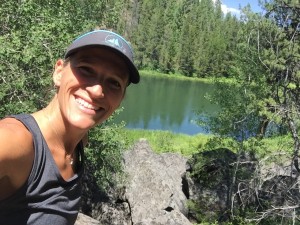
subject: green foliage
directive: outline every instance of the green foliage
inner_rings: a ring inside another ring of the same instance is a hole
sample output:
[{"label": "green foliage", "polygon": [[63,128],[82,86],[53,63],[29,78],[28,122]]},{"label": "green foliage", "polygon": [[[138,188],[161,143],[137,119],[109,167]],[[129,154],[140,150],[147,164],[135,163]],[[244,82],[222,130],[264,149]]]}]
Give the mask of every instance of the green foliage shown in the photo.
[{"label": "green foliage", "polygon": [[[127,148],[139,138],[147,138],[156,152],[176,152],[189,156],[197,152],[222,148],[231,149],[235,154],[247,153],[259,158],[270,157],[270,162],[280,163],[290,157],[286,156],[272,158],[270,155],[276,152],[293,152],[297,157],[299,148],[299,92],[300,88],[299,57],[299,8],[296,1],[277,0],[264,2],[267,13],[264,18],[245,9],[244,21],[240,21],[230,15],[222,15],[220,1],[213,5],[211,0],[194,1],[188,0],[153,1],[149,0],[139,1],[69,0],[29,0],[23,1],[1,0],[0,17],[0,70],[1,74],[0,83],[0,117],[13,113],[32,112],[45,106],[53,94],[51,87],[51,72],[56,59],[63,56],[64,51],[70,41],[83,32],[98,27],[106,27],[118,31],[131,41],[136,53],[135,57],[139,67],[172,74],[181,73],[189,77],[230,77],[233,82],[223,83],[217,82],[216,94],[210,98],[222,108],[218,114],[209,118],[210,128],[216,137],[178,135],[167,132],[139,131],[129,131],[118,126],[104,124],[91,131],[86,157],[101,187],[105,188],[114,184],[122,169],[121,162],[122,150]],[[215,156],[197,157],[195,176],[205,179],[208,188],[218,184],[219,180],[226,171],[233,175],[233,168],[221,167],[225,170],[215,170],[214,179],[210,180],[205,168],[217,162],[217,156],[226,156],[221,152]],[[282,137],[273,136],[268,139],[261,139],[266,134],[264,125],[270,122],[281,125],[283,135],[289,130],[290,135]],[[251,207],[248,212],[236,210],[236,214],[228,224],[246,224],[244,215],[253,215],[254,211]],[[204,210],[197,210],[197,202],[191,202],[190,206],[196,211],[200,219],[206,224]],[[245,170],[240,170],[235,174],[242,179],[251,175]],[[265,224],[277,223],[276,219],[265,219]],[[205,205],[205,199],[200,206]]]},{"label": "green foliage", "polygon": [[229,15],[225,16],[222,14],[220,1],[214,4],[212,0],[194,1],[186,0],[180,1],[172,0],[167,2],[155,1],[142,1],[138,7],[139,21],[132,37],[133,42],[136,52],[136,61],[139,67],[144,69],[157,70],[166,73],[181,73],[189,77],[199,77],[222,76],[227,74],[226,69],[232,59],[231,52],[234,48],[235,44],[234,39],[240,22],[235,18]]},{"label": "green foliage", "polygon": [[143,76],[160,77],[163,77],[167,79],[173,79],[185,81],[186,80],[197,82],[205,83],[209,83],[209,84],[213,83],[213,79],[207,78],[199,78],[183,76],[182,74],[176,73],[170,73],[168,74],[156,71],[146,70],[139,70],[140,74],[143,78]]},{"label": "green foliage", "polygon": [[[281,207],[283,211],[286,205],[277,205],[279,201],[275,203],[270,200],[278,199],[288,201],[293,198],[292,190],[294,189],[295,182],[290,185],[281,179],[283,178],[273,171],[275,165],[285,167],[290,159],[289,151],[291,152],[293,148],[292,143],[292,137],[287,136],[283,137],[274,137],[261,140],[254,138],[249,139],[241,143],[237,142],[232,139],[224,139],[216,137],[212,138],[203,149],[208,149],[193,155],[189,160],[192,169],[191,176],[196,183],[201,187],[201,197],[195,201],[189,202],[189,207],[194,218],[201,222],[207,222],[217,220],[222,224],[255,224],[259,217],[259,224],[277,224],[279,220],[285,221],[284,224],[288,224],[291,220],[289,216],[282,218],[276,213],[264,216],[264,212],[272,211],[272,208]],[[235,152],[225,148],[217,148],[220,146],[228,146],[235,147]],[[277,183],[280,183],[286,186],[276,189]],[[221,202],[226,202],[226,207],[218,207]],[[279,180],[271,181],[272,176]],[[293,180],[289,177],[285,177],[289,181]],[[294,190],[298,193],[298,187]],[[287,215],[289,211],[287,207],[286,210]],[[224,223],[220,219],[225,218]],[[269,183],[270,187],[265,187]],[[212,194],[206,195],[207,192]],[[269,195],[266,193],[273,193]]]},{"label": "green foliage", "polygon": [[[283,166],[287,164],[292,165],[299,173],[299,126],[300,122],[299,111],[299,79],[297,75],[299,70],[299,59],[300,35],[298,27],[300,10],[291,6],[289,1],[274,1],[267,5],[268,12],[265,17],[245,11],[247,17],[237,36],[237,48],[234,62],[229,69],[230,76],[237,82],[227,84],[217,83],[218,87],[215,95],[210,98],[222,108],[216,116],[212,115],[209,119],[212,131],[216,134],[226,138],[232,137],[234,141],[230,143],[233,150],[240,154],[245,152],[254,155],[265,166],[279,165]],[[250,200],[253,196],[245,197],[243,204],[248,206],[241,208],[237,206],[232,209],[233,215],[245,218],[260,218],[261,224],[274,224],[281,220],[286,224],[292,221],[284,203],[277,203],[280,212],[268,214],[264,217],[260,217],[258,212],[269,212],[275,205],[268,199],[258,199],[258,203]],[[290,197],[293,186],[285,182],[281,192],[289,194],[280,199],[281,193],[272,189],[273,197],[277,194],[279,199],[289,202]],[[247,178],[247,173],[239,167],[236,171],[233,184],[237,184],[241,179],[243,184]],[[259,184],[262,180],[262,174],[258,174],[251,179],[255,190],[261,190]],[[196,169],[205,178],[201,169],[206,162],[199,160],[201,167]],[[268,132],[277,126],[275,132]],[[265,139],[270,135],[273,140]],[[246,188],[251,194],[251,188]],[[281,218],[278,214],[285,215]],[[258,170],[261,165],[257,165]],[[239,196],[243,195],[239,191]],[[273,144],[269,145],[271,140]],[[293,200],[290,204],[294,204]]]},{"label": "green foliage", "polygon": [[1,63],[0,70],[1,75],[0,85],[1,89],[0,94],[0,99],[2,103],[0,114],[1,117],[8,114],[24,112],[31,112],[45,106],[51,96],[51,72],[56,59],[63,56],[63,52],[72,39],[84,31],[91,30],[98,22],[101,18],[101,10],[97,10],[95,6],[101,7],[102,1],[93,1],[88,3],[94,4],[92,8],[90,4],[85,4],[85,1],[77,0],[72,1],[56,0],[46,1],[31,0],[27,1],[1,1],[0,18],[1,31],[0,36],[0,59]]},{"label": "green foliage", "polygon": [[[191,200],[188,200],[187,202],[187,206],[193,213],[193,218],[198,221],[197,225],[216,225],[220,224],[217,221],[217,220],[209,218],[210,217],[213,215],[209,215],[208,216],[206,212],[210,209],[206,208],[207,204],[206,199],[204,198],[199,202]],[[213,212],[211,213],[213,214]]]},{"label": "green foliage", "polygon": [[[193,166],[193,171],[191,175],[194,179],[200,183],[202,187],[209,188],[215,188],[225,182],[225,184],[232,182],[233,176],[233,168],[232,163],[236,162],[236,155],[228,149],[224,148],[217,149],[208,151],[204,151],[199,154],[194,154],[190,161]],[[243,174],[245,173],[240,173]]]},{"label": "green foliage", "polygon": [[[295,153],[299,151],[299,140],[297,128],[299,124],[299,107],[298,100],[300,95],[299,82],[297,75],[299,69],[298,60],[300,44],[299,35],[299,29],[292,25],[299,22],[295,16],[300,13],[298,8],[293,8],[289,3],[282,1],[275,1],[266,4],[267,9],[266,18],[261,15],[253,13],[246,8],[244,11],[245,15],[244,20],[244,25],[240,27],[236,40],[237,44],[233,52],[234,59],[228,70],[228,75],[234,79],[235,83],[223,83],[216,81],[217,88],[215,94],[209,98],[222,109],[216,115],[209,115],[208,123],[210,128],[213,133],[226,137],[232,137],[238,141],[242,141],[252,137],[263,137],[271,134],[269,128],[272,124],[274,130],[274,125],[278,126],[277,133],[281,134],[292,133],[295,143]],[[293,18],[289,23],[287,18]]]},{"label": "green foliage", "polygon": [[89,167],[93,173],[99,187],[103,190],[105,190],[110,187],[117,185],[119,181],[123,178],[122,154],[125,149],[125,142],[123,141],[123,137],[120,132],[122,125],[109,125],[108,127],[106,123],[96,127],[89,132],[89,143],[85,150],[85,156],[88,161]]}]

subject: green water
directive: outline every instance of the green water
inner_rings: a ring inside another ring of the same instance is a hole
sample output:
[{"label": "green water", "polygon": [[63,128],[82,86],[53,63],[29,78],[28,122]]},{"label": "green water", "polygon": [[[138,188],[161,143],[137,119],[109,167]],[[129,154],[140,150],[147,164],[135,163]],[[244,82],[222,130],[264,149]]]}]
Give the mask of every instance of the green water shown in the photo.
[{"label": "green water", "polygon": [[183,133],[191,135],[199,133],[208,133],[203,127],[196,125],[194,121],[201,115],[194,113],[202,109],[210,113],[216,112],[217,107],[211,104],[205,97],[208,94],[213,90],[213,85],[201,82],[185,81],[180,80],[154,77],[143,77],[138,85],[130,85],[127,89],[126,96],[121,106],[125,109],[115,119],[116,122],[125,121],[127,128],[131,128],[159,130],[167,130],[179,133]]}]

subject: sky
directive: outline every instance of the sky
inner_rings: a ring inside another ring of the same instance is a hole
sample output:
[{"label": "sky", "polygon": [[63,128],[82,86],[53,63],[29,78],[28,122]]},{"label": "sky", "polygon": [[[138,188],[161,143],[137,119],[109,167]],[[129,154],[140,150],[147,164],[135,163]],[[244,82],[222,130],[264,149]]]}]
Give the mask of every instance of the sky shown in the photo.
[{"label": "sky", "polygon": [[257,12],[261,11],[261,9],[259,5],[258,4],[258,0],[221,0],[222,4],[222,11],[225,13],[231,12],[231,14],[238,15],[240,14],[239,9],[241,5],[242,9],[244,7],[249,3],[251,7],[252,11]]}]

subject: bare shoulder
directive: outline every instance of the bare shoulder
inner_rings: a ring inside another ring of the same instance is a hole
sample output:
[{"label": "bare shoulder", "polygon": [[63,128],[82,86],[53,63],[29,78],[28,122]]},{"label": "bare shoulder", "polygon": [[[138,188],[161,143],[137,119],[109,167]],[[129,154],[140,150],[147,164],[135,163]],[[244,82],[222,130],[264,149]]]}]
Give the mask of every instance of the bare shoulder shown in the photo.
[{"label": "bare shoulder", "polygon": [[[21,153],[21,156],[25,156],[33,147],[32,142],[33,144],[32,136],[31,134],[25,126],[19,121],[13,118],[6,118],[2,120],[0,120],[0,141],[1,147],[0,154],[3,155],[7,153],[8,154],[17,156]],[[4,149],[8,149],[12,150],[15,149],[14,151],[10,152],[3,151]]]},{"label": "bare shoulder", "polygon": [[[6,192],[10,190],[14,190],[19,188],[27,179],[30,173],[32,165],[34,158],[34,152],[32,135],[23,124],[19,121],[13,118],[6,118],[0,121],[0,182],[0,188],[2,192]],[[0,200],[1,198],[1,192],[0,194]]]}]

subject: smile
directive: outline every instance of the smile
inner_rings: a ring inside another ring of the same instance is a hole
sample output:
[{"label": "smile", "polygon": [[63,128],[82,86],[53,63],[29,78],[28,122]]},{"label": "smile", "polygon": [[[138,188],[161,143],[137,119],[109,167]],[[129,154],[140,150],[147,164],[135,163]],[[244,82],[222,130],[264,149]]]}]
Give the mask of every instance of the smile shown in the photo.
[{"label": "smile", "polygon": [[96,107],[80,98],[76,98],[76,102],[85,108],[92,110],[95,110],[96,111],[100,109],[100,107]]}]

